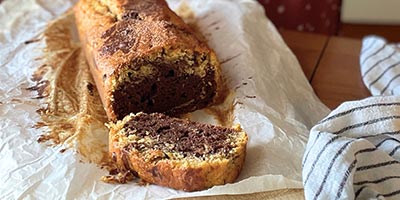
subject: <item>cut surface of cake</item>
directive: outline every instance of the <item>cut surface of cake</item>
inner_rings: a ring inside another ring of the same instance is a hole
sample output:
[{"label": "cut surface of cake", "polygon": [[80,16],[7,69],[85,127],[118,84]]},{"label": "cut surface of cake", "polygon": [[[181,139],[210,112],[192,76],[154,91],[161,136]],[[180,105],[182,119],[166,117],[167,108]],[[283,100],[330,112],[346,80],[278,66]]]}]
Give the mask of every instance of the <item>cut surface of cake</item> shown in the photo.
[{"label": "cut surface of cake", "polygon": [[186,191],[194,191],[206,189],[216,185],[220,185],[234,182],[238,176],[242,168],[245,158],[246,153],[247,135],[239,126],[233,128],[229,128],[211,125],[171,117],[158,113],[147,114],[143,113],[127,115],[123,120],[114,124],[110,124],[110,152],[112,159],[116,164],[119,171],[122,172],[131,171],[145,182],[156,184]]},{"label": "cut surface of cake", "polygon": [[75,7],[75,16],[80,40],[105,109],[109,119],[113,121],[120,120],[131,112],[135,113],[141,111],[149,113],[158,112],[177,115],[201,109],[214,102],[219,90],[221,80],[220,65],[214,52],[206,44],[198,38],[190,27],[184,23],[182,19],[169,9],[167,3],[163,0],[128,0],[122,1],[100,0],[80,0]]}]

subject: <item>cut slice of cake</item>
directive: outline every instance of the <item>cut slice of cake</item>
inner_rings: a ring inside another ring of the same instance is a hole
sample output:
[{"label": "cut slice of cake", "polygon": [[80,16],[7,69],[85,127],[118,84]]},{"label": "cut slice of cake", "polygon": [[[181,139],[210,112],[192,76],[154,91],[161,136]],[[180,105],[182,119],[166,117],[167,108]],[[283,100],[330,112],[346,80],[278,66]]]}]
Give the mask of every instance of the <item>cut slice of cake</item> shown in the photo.
[{"label": "cut slice of cake", "polygon": [[148,114],[144,113],[127,115],[123,120],[110,125],[110,153],[112,158],[116,163],[117,167],[120,172],[132,171],[136,175],[146,182],[156,184],[186,191],[194,191],[206,189],[216,185],[221,185],[235,181],[241,171],[245,158],[246,150],[246,146],[248,139],[247,134],[238,126],[232,128],[228,128],[200,123],[171,117],[157,113]]}]

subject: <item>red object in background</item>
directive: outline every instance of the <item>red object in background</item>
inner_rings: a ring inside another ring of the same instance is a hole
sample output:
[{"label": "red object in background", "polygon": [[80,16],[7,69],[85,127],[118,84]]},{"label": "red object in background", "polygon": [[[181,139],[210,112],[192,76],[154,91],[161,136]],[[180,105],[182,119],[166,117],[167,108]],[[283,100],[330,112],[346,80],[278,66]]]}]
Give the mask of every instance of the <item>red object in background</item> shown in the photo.
[{"label": "red object in background", "polygon": [[268,17],[275,25],[279,29],[288,29],[301,31],[314,32],[328,34],[336,34],[338,30],[339,19],[340,15],[340,8],[341,0],[258,0],[264,7]]}]

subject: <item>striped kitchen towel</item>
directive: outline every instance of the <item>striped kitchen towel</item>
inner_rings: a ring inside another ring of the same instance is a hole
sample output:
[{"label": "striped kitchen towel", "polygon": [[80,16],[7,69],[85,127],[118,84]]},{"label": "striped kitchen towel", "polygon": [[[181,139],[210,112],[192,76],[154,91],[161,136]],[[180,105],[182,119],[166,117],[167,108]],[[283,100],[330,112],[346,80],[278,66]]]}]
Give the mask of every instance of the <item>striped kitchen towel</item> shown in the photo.
[{"label": "striped kitchen towel", "polygon": [[361,73],[363,81],[367,88],[371,91],[372,95],[400,95],[400,44],[388,44],[383,38],[375,36],[370,36],[363,39],[363,41],[360,59]]},{"label": "striped kitchen towel", "polygon": [[400,93],[400,49],[395,45],[386,43],[384,39],[373,36],[364,39],[360,57],[361,71],[364,82],[374,96],[360,101],[345,102],[336,109],[311,129],[310,136],[303,159],[303,181],[306,199],[400,199],[400,97],[388,95]]}]

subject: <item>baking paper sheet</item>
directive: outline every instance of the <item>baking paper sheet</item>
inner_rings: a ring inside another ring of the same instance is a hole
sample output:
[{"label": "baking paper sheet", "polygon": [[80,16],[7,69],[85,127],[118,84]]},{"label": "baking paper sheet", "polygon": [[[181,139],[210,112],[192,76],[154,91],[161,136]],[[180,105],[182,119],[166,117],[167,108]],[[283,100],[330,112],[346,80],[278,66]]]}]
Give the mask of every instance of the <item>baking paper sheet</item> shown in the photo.
[{"label": "baking paper sheet", "polygon": [[[36,112],[42,100],[32,99],[33,93],[24,89],[35,84],[30,80],[32,74],[41,64],[37,58],[43,55],[43,44],[39,42],[28,45],[24,42],[40,37],[48,22],[56,18],[73,6],[76,1],[70,0],[7,0],[0,4],[0,161],[0,199],[115,199],[140,198],[152,199],[207,195],[252,193],[287,188],[302,188],[301,179],[301,161],[310,128],[319,120],[330,112],[315,96],[295,57],[285,44],[273,25],[265,16],[263,9],[256,1],[250,0],[185,0],[168,0],[171,9],[180,10],[182,6],[189,7],[199,29],[222,62],[222,70],[230,88],[235,91],[233,98],[236,103],[234,109],[234,122],[239,123],[249,136],[246,161],[243,169],[236,183],[218,186],[204,191],[188,193],[154,185],[139,186],[134,182],[122,185],[108,184],[100,181],[100,177],[107,174],[107,171],[85,161],[76,151],[70,150],[60,153],[66,146],[60,145],[53,147],[35,141],[44,131],[32,127],[41,119]],[[200,111],[192,114],[192,118],[203,121],[216,122],[211,116],[201,119],[204,115]]]}]

